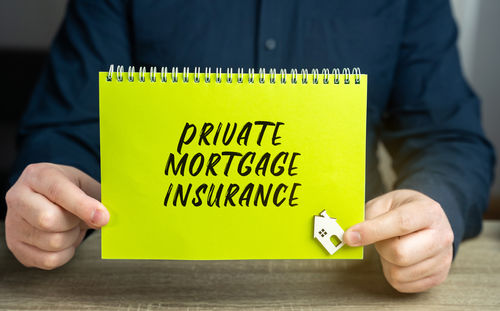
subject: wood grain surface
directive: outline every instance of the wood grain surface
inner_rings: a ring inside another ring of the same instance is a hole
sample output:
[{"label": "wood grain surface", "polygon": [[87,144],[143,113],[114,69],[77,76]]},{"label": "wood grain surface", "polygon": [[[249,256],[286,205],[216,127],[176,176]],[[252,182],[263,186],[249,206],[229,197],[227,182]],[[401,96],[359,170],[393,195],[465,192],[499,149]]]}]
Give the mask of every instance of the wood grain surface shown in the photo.
[{"label": "wood grain surface", "polygon": [[392,289],[384,279],[376,252],[372,247],[365,248],[365,259],[361,261],[336,260],[216,261],[148,261],[100,260],[100,237],[97,233],[87,239],[69,264],[53,271],[44,271],[26,268],[19,264],[7,249],[5,243],[3,222],[0,227],[0,309],[19,310],[146,310],[179,309],[199,310],[216,309],[293,310],[371,310],[375,309],[396,310],[500,310],[500,221],[486,221],[484,230],[480,237],[463,243],[449,277],[445,283],[427,292],[419,294],[401,294]]}]

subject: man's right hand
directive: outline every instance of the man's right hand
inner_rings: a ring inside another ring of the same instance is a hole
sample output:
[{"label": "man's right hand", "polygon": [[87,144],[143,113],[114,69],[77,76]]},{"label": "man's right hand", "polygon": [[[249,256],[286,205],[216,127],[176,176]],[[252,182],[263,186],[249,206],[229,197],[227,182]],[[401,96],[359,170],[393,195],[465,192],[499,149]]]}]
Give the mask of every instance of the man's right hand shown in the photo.
[{"label": "man's right hand", "polygon": [[88,175],[73,167],[46,163],[28,165],[17,181],[6,194],[6,200],[8,208],[5,223],[6,238],[7,246],[18,260],[25,266],[50,270],[66,264],[74,255],[75,249],[80,245],[88,228],[99,228],[107,224],[110,214],[100,202],[100,184]]}]

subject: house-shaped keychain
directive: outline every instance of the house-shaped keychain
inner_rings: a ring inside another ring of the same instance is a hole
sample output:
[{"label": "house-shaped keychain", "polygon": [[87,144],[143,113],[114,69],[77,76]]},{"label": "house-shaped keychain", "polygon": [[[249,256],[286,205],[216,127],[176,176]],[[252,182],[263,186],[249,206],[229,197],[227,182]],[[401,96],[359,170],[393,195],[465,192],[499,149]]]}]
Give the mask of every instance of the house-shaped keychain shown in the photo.
[{"label": "house-shaped keychain", "polygon": [[320,214],[320,216],[314,215],[314,238],[318,239],[318,240],[328,252],[332,255],[337,251],[344,245],[343,241],[343,237],[344,231],[337,222],[335,218],[330,218],[324,209]]}]

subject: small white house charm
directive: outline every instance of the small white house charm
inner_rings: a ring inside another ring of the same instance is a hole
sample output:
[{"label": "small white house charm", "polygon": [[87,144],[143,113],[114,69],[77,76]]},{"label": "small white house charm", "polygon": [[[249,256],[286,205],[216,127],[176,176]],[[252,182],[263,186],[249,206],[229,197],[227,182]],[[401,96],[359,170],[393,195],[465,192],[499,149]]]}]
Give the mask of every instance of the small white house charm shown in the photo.
[{"label": "small white house charm", "polygon": [[[318,239],[318,240],[328,252],[329,254],[333,255],[337,251],[344,245],[343,238],[344,230],[340,227],[335,218],[330,218],[324,209],[320,214],[320,216],[314,215],[314,238]],[[332,239],[336,240],[336,244]]]}]

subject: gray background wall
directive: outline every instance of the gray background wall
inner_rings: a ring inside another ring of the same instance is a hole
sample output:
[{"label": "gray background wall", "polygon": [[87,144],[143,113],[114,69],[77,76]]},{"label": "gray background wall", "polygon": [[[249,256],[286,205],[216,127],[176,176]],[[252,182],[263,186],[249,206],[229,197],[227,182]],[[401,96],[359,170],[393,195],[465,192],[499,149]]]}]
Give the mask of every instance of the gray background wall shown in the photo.
[{"label": "gray background wall", "polygon": [[[461,31],[459,45],[465,75],[481,98],[483,102],[482,112],[486,133],[500,152],[500,57],[500,0],[452,0],[455,15]],[[0,49],[24,49],[47,50],[63,16],[67,0],[0,0]],[[497,180],[493,188],[494,195],[500,198],[500,165],[496,169]],[[392,178],[388,168],[387,160],[381,165],[387,173],[387,180]]]},{"label": "gray background wall", "polygon": [[64,15],[67,0],[0,0],[0,49],[19,49],[24,48],[40,50],[44,50],[48,49],[56,31]]},{"label": "gray background wall", "polygon": [[[482,100],[482,116],[486,133],[495,146],[498,154],[500,151],[500,17],[500,0],[453,0],[455,15],[461,31],[459,45],[465,74],[471,84]],[[500,165],[496,166],[496,180],[492,191],[496,197],[500,197]]]}]

